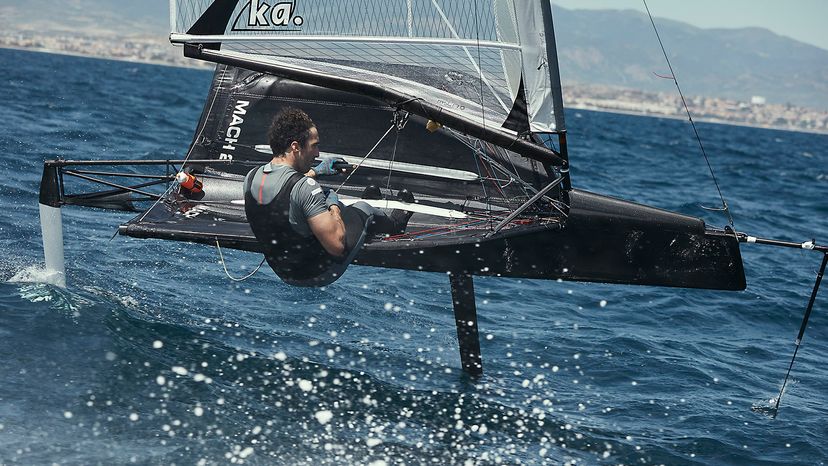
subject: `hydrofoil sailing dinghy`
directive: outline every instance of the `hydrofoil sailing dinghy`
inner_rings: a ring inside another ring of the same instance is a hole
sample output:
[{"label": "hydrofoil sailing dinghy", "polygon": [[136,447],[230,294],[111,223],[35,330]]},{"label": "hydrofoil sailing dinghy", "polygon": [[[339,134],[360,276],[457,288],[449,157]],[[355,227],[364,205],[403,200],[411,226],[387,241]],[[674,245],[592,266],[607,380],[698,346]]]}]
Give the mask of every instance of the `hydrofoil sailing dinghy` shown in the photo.
[{"label": "hydrofoil sailing dinghy", "polygon": [[[179,161],[101,162],[47,161],[41,187],[41,204],[52,209],[71,204],[142,212],[119,228],[120,235],[193,242],[261,253],[245,217],[241,185],[245,173],[271,159],[265,133],[274,114],[287,105],[301,108],[314,119],[322,134],[322,150],[358,166],[352,173],[319,179],[347,204],[360,199],[367,186],[378,186],[384,198],[371,202],[414,211],[405,233],[368,239],[353,264],[449,274],[463,367],[470,374],[482,374],[472,276],[476,275],[731,290],[743,290],[746,285],[739,245],[747,236],[706,225],[701,219],[573,188],[570,181],[566,131],[550,3],[525,0],[437,0],[289,1],[269,4],[261,0],[173,0],[171,42],[183,46],[185,56],[216,63],[212,84],[186,158]],[[89,169],[93,165],[157,164],[168,172],[133,186],[103,179],[116,174]],[[68,176],[102,182],[111,189],[77,194],[66,193],[63,180]],[[197,194],[171,181],[177,172],[192,174],[203,185]],[[416,204],[399,203],[390,195],[404,187],[415,193]],[[162,195],[147,190],[154,185],[169,185]]]}]

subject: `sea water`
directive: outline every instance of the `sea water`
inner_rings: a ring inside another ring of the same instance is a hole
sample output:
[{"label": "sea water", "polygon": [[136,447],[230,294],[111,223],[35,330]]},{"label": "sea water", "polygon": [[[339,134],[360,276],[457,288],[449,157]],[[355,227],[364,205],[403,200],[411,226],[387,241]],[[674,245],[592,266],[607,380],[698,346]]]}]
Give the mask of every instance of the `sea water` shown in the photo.
[{"label": "sea water", "polygon": [[[186,152],[211,80],[211,72],[0,49],[0,176],[0,464],[711,464],[824,464],[828,455],[828,291],[820,294],[776,420],[750,409],[767,407],[779,391],[820,259],[819,253],[746,245],[742,248],[748,284],[744,293],[492,278],[475,278],[485,377],[471,381],[461,373],[447,276],[354,266],[341,280],[324,289],[292,288],[265,269],[240,284],[227,279],[213,247],[111,236],[132,214],[68,207],[62,208],[67,288],[46,283],[36,199],[44,159],[178,159]],[[828,243],[828,136],[699,123],[699,130],[738,229],[759,236]],[[718,195],[687,122],[575,110],[566,112],[574,186],[702,217],[711,225],[725,226],[726,216],[701,206],[720,206]],[[227,267],[240,276],[261,261],[255,254],[226,250]]]}]

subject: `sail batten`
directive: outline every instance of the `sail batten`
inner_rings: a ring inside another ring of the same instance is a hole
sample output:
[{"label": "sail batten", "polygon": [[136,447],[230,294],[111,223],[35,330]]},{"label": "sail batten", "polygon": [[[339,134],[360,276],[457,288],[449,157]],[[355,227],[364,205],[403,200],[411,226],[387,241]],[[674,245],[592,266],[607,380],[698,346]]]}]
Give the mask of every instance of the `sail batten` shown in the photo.
[{"label": "sail batten", "polygon": [[[415,88],[414,96],[435,103],[447,92],[464,101],[461,111],[471,118],[478,114],[484,125],[507,128],[506,121],[517,100],[525,100],[529,129],[534,132],[558,132],[552,101],[553,84],[546,58],[546,37],[540,9],[535,0],[364,0],[360,1],[332,0],[275,1],[271,0],[172,0],[175,18],[170,39],[175,44],[219,44],[223,52],[244,54],[246,59],[276,63],[292,60],[314,61],[328,73],[352,76],[354,71],[369,79],[377,78],[377,83],[408,95]],[[346,68],[333,66],[348,63]]]}]

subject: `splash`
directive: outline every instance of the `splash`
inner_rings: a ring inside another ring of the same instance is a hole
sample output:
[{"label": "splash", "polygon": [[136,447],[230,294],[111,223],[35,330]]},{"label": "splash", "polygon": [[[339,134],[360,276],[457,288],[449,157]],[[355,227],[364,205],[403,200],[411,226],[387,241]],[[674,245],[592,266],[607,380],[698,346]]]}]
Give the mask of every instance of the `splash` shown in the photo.
[{"label": "splash", "polygon": [[779,409],[777,406],[778,399],[786,393],[791,387],[798,382],[792,378],[785,388],[784,392],[768,400],[764,400],[756,403],[751,406],[751,411],[773,418],[777,416]]},{"label": "splash", "polygon": [[751,411],[758,413],[771,418],[775,418],[778,410],[775,407],[775,400],[770,400],[772,401],[769,405],[759,404],[755,404],[751,407]]},{"label": "splash", "polygon": [[78,295],[67,290],[65,284],[65,275],[49,270],[38,264],[27,266],[15,272],[5,283],[16,284],[20,299],[35,303],[48,303],[49,307],[69,313],[75,317],[79,316],[80,310],[90,305],[90,301]]},{"label": "splash", "polygon": [[88,306],[90,302],[78,296],[69,293],[64,289],[41,283],[23,283],[19,288],[19,295],[21,299],[34,303],[49,303],[49,307],[71,314],[72,317],[79,317],[81,309]]},{"label": "splash", "polygon": [[66,289],[65,275],[58,271],[48,269],[38,265],[32,265],[17,272],[7,281],[10,283],[35,283],[51,285]]}]

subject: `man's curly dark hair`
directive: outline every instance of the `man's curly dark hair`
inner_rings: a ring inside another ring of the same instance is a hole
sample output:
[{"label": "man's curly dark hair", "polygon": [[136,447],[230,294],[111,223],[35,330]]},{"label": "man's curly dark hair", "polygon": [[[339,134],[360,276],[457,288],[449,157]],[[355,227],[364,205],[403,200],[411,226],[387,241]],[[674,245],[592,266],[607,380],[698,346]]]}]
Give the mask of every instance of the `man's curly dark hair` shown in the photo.
[{"label": "man's curly dark hair", "polygon": [[285,107],[276,114],[268,131],[268,141],[275,157],[281,157],[288,149],[293,141],[297,141],[301,146],[305,145],[310,135],[310,129],[316,126],[308,115],[303,111],[294,107]]}]

